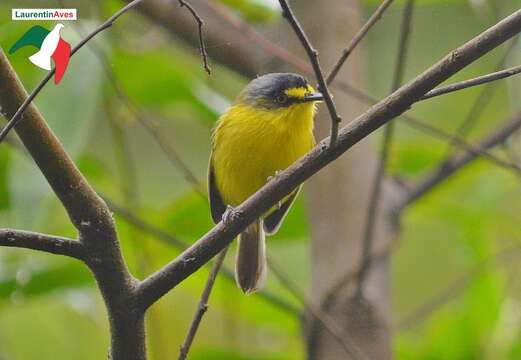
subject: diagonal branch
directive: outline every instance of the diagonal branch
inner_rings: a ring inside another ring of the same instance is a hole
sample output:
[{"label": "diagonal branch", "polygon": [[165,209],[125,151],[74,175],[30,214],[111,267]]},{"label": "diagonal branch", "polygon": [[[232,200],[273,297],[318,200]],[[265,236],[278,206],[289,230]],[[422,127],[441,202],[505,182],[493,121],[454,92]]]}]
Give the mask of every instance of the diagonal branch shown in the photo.
[{"label": "diagonal branch", "polygon": [[[42,80],[33,91],[25,100],[11,118],[6,126],[2,130],[0,133],[0,143],[4,140],[12,128],[14,128],[23,117],[22,116],[28,107],[45,86],[55,73],[55,68],[53,68]],[[72,56],[86,44],[90,40],[103,31],[111,27],[118,18],[142,2],[144,0],[134,0],[117,12],[111,17],[88,35],[73,48],[70,55]]]},{"label": "diagonal branch", "polygon": [[53,254],[68,256],[74,258],[85,261],[85,250],[82,244],[78,241],[67,238],[44,234],[33,232],[9,229],[0,229],[0,246],[32,249]]},{"label": "diagonal branch", "polygon": [[331,126],[331,133],[329,147],[334,148],[338,135],[338,130],[341,118],[338,114],[334,103],[326,82],[319,60],[318,52],[312,45],[301,25],[293,13],[293,12],[287,0],[278,0],[282,9],[282,16],[287,19],[300,41],[308,56],[318,83],[318,90],[322,93],[330,115],[332,123]]},{"label": "diagonal branch", "polygon": [[[427,175],[424,179],[417,183],[397,207],[398,212],[402,210],[435,188],[456,172],[471,162],[479,158],[480,154],[468,153],[459,153],[451,157],[445,162],[445,166],[439,168]],[[513,134],[521,128],[521,112],[517,112],[507,124],[483,139],[480,144],[481,148],[490,149],[503,143]]]},{"label": "diagonal branch", "polygon": [[462,69],[509,39],[521,31],[521,10],[519,10],[452,52],[423,73],[384,99],[340,130],[336,146],[328,150],[328,138],[322,141],[306,155],[280,174],[242,204],[232,211],[226,222],[222,221],[173,261],[143,281],[138,288],[140,306],[146,309],[187,277],[197,270],[230,243],[247,226],[267,211],[282,198],[292,192],[296,187],[344,153],[361,140],[394,118],[406,111],[426,93]]}]

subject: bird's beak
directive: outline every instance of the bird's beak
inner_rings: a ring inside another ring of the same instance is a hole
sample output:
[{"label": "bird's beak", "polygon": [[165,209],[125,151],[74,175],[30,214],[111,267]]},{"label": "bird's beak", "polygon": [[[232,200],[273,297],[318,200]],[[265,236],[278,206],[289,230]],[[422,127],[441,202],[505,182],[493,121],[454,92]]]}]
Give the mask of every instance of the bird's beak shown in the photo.
[{"label": "bird's beak", "polygon": [[313,92],[315,93],[310,93],[304,96],[305,97],[301,100],[304,102],[319,101],[325,100],[324,99],[323,95],[319,92]]}]

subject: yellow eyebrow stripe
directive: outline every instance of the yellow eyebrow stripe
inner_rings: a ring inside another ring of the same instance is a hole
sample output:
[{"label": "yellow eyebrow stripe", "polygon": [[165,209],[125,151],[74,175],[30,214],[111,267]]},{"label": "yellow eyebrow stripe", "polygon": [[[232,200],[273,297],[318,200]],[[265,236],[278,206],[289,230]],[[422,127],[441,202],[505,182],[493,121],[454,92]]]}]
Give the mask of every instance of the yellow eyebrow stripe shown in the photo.
[{"label": "yellow eyebrow stripe", "polygon": [[314,88],[309,85],[306,87],[289,88],[283,92],[289,97],[300,99],[302,99],[309,93],[314,92]]}]

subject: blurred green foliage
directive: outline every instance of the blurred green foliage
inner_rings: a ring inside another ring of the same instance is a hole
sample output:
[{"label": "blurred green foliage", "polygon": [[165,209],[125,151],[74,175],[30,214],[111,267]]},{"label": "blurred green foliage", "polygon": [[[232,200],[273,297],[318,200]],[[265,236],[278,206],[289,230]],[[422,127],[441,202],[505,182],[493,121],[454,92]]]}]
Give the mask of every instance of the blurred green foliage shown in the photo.
[{"label": "blurred green foliage", "polygon": [[[511,261],[494,260],[503,248],[521,246],[521,191],[518,178],[479,159],[409,209],[403,218],[400,244],[393,256],[393,310],[396,327],[395,347],[396,359],[521,359],[521,318],[518,275],[519,254],[513,250]],[[212,227],[206,201],[200,197],[120,101],[104,74],[99,58],[87,47],[74,57],[62,86],[49,85],[36,102],[48,121],[95,188],[186,243],[193,242]],[[210,130],[218,115],[247,81],[216,65],[211,79],[204,74],[197,53],[133,14],[126,14],[113,28],[94,41],[108,53],[110,66],[130,98],[148,113],[200,181],[205,182]],[[104,308],[89,272],[79,262],[24,250],[0,249],[0,359],[19,360],[46,359],[105,359],[108,337]],[[212,295],[210,307],[194,346],[193,359],[249,359],[288,360],[304,358],[299,320],[256,296],[244,297],[230,281],[220,278]],[[6,226],[75,237],[75,232],[66,215],[32,162],[21,151],[0,147],[0,221]],[[497,3],[450,0],[417,0],[406,78],[411,78],[449,51],[494,22]],[[175,357],[197,304],[208,271],[204,268],[159,302],[149,316],[150,350],[155,360]],[[269,253],[305,292],[308,287],[309,270],[308,233],[305,201],[301,196],[278,235],[270,239]],[[396,49],[401,8],[394,4],[362,45],[367,61],[368,91],[381,97],[389,92]],[[420,178],[448,154],[446,143],[405,126],[400,119],[391,161],[391,172],[411,180]],[[138,230],[116,216],[124,253],[133,273],[141,277],[157,269],[177,255],[179,250]],[[455,131],[482,89],[476,88],[417,104],[412,111],[415,115],[446,131]],[[499,82],[491,102],[479,118],[469,138],[475,140],[501,124],[507,115],[518,109],[520,90],[518,79]],[[259,0],[221,1],[251,22],[275,21],[278,17],[274,6]],[[14,0],[0,3],[0,45],[5,49],[22,34],[28,24],[9,21]],[[45,73],[27,62],[28,49],[9,57],[27,88],[32,89]],[[492,71],[503,54],[504,46],[455,76],[451,82]],[[117,152],[114,126],[109,125],[114,119],[126,138],[132,170],[126,173]],[[81,5],[82,30],[91,28],[100,21],[97,6],[84,1]],[[432,298],[440,298],[440,304],[402,329],[399,324]],[[293,305],[300,305],[271,275],[267,288]],[[101,11],[104,18],[122,4],[116,0],[104,2]],[[517,0],[498,1],[501,15],[519,6]],[[75,43],[80,29],[71,24],[66,27],[64,37]],[[364,16],[369,16],[379,0],[363,0]],[[508,61],[510,65],[521,63],[521,50],[518,44]],[[453,286],[456,290],[444,298],[440,296]],[[124,190],[135,183],[130,198]],[[42,5],[35,0],[25,7]],[[233,260],[230,255],[226,262],[231,268]],[[500,148],[495,153],[505,155]]]}]

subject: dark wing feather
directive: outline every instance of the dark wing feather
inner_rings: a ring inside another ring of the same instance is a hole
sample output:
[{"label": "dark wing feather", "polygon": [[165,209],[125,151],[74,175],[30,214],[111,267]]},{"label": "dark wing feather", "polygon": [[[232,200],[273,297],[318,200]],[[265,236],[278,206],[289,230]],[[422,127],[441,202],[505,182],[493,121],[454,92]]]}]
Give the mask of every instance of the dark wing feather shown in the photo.
[{"label": "dark wing feather", "polygon": [[300,187],[292,193],[288,198],[279,208],[275,210],[263,219],[263,223],[264,231],[268,234],[273,234],[277,232],[281,225],[288,211],[291,207],[300,190]]},{"label": "dark wing feather", "polygon": [[222,220],[223,215],[226,210],[226,206],[217,187],[215,177],[212,161],[210,160],[208,175],[208,191],[211,211],[212,219],[216,224]]}]

